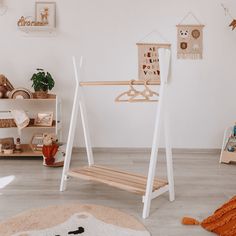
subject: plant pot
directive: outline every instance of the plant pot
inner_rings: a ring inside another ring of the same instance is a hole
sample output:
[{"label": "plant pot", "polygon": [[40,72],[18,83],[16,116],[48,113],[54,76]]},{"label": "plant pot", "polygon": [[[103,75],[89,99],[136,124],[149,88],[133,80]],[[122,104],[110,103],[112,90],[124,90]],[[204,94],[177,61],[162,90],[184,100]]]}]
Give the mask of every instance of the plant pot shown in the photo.
[{"label": "plant pot", "polygon": [[34,96],[35,98],[40,99],[46,99],[48,96],[48,91],[45,91],[41,90],[39,91],[35,91]]}]

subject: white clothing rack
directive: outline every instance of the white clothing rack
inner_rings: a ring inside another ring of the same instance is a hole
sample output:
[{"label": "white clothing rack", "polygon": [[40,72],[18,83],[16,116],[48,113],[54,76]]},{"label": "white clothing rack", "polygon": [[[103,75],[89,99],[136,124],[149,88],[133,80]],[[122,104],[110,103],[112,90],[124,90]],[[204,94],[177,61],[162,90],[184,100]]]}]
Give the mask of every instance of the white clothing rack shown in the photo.
[{"label": "white clothing rack", "polygon": [[[149,81],[148,85],[156,85],[160,86],[159,97],[159,101],[157,107],[151,154],[148,175],[147,177],[140,175],[109,168],[104,166],[98,166],[94,164],[93,152],[89,134],[89,129],[85,104],[81,86],[103,86],[107,85],[112,86],[125,85],[129,85],[130,81],[103,81],[81,82],[79,78],[79,72],[74,57],[73,60],[76,83],[75,93],[70,125],[67,144],[65,160],[61,181],[60,191],[64,191],[66,188],[66,182],[70,176],[102,183],[137,194],[142,195],[142,200],[144,204],[142,218],[148,218],[150,211],[151,201],[155,198],[166,192],[169,192],[169,200],[174,201],[175,197],[173,172],[172,151],[169,132],[166,97],[165,91],[166,91],[170,60],[170,49],[164,48],[159,48],[160,77],[160,81]],[[82,121],[88,161],[88,166],[76,169],[70,169],[70,164],[77,120],[79,111],[80,112]],[[161,129],[162,121],[164,125],[165,147],[166,151],[167,173],[167,181],[159,180],[155,178],[156,167],[160,142]],[[132,85],[144,85],[144,81],[134,81]],[[80,67],[83,66],[81,62]]]}]

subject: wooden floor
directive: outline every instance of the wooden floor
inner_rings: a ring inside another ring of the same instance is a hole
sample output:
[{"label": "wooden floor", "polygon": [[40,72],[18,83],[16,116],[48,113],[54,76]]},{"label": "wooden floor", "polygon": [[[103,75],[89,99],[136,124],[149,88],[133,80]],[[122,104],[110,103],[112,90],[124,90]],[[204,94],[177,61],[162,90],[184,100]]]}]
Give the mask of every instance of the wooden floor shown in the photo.
[{"label": "wooden floor", "polygon": [[[150,218],[146,220],[141,220],[142,206],[140,196],[129,193],[124,191],[100,184],[91,183],[83,180],[73,179],[69,182],[67,191],[63,193],[59,193],[59,185],[62,168],[54,169],[43,167],[40,159],[32,159],[26,158],[22,159],[0,158],[0,177],[11,175],[15,175],[16,179],[8,186],[4,189],[0,190],[0,220],[10,217],[25,210],[57,204],[73,203],[78,201],[82,203],[98,204],[120,209],[140,219],[146,226],[153,236],[180,236],[187,235],[196,236],[213,235],[198,227],[187,227],[180,224],[182,216],[192,216],[198,219],[202,219],[210,214],[225,201],[236,194],[236,165],[226,165],[218,163],[219,156],[216,154],[174,154],[174,166],[176,197],[176,201],[171,204],[168,200],[167,193],[152,201],[152,205]],[[148,159],[149,155],[146,153],[125,153],[119,154],[115,153],[95,153],[95,160],[98,165],[105,164],[126,170],[130,170],[142,174],[146,173],[148,166]],[[84,156],[86,155],[82,153],[78,153],[73,156],[72,166],[76,167],[85,165]],[[164,177],[166,172],[163,156],[161,155],[158,168],[158,177]]]}]

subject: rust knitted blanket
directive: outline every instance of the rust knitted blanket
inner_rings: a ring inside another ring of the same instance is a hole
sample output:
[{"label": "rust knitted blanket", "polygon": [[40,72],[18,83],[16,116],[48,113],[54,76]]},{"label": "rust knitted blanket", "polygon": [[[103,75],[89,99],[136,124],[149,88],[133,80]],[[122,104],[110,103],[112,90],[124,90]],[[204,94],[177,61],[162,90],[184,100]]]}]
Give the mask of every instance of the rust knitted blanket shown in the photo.
[{"label": "rust knitted blanket", "polygon": [[187,225],[196,225],[200,224],[203,228],[216,234],[222,236],[236,236],[236,196],[226,203],[214,212],[215,213],[204,220],[200,223],[196,220],[191,218],[185,217],[183,218],[182,223],[182,224]]}]

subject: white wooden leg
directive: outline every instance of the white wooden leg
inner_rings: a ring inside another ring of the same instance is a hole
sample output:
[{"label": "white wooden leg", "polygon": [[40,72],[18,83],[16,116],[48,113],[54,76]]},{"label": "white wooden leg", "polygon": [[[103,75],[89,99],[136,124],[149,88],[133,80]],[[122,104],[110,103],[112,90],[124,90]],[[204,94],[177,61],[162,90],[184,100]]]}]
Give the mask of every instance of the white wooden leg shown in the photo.
[{"label": "white wooden leg", "polygon": [[66,153],[64,163],[63,171],[61,179],[60,191],[64,191],[66,188],[67,173],[69,169],[71,160],[73,146],[73,142],[75,134],[76,126],[76,121],[78,118],[78,111],[79,107],[78,103],[78,99],[75,99],[73,106],[71,118],[69,131],[67,143],[66,149]]},{"label": "white wooden leg", "polygon": [[56,123],[56,135],[59,141],[61,142],[62,138],[61,119],[61,100],[57,95],[56,100],[56,115],[55,119]]},{"label": "white wooden leg", "polygon": [[163,104],[164,90],[164,85],[161,85],[159,95],[160,93],[160,99],[159,99],[157,111],[156,116],[155,126],[153,138],[152,148],[150,160],[148,175],[147,181],[146,192],[144,198],[144,204],[143,213],[142,215],[145,220],[149,215],[152,197],[153,184],[155,176],[156,166],[157,164],[158,152],[160,140],[161,126]]},{"label": "white wooden leg", "polygon": [[[89,133],[89,130],[87,120],[87,116],[86,109],[84,103],[83,97],[82,90],[79,84],[79,79],[77,67],[75,58],[73,58],[74,72],[75,72],[76,86],[72,111],[71,119],[68,137],[66,150],[66,154],[65,158],[63,171],[61,181],[60,191],[64,191],[66,188],[67,173],[69,169],[71,160],[73,144],[78,117],[79,107],[81,116],[84,135],[89,165],[95,164],[94,163],[94,162],[91,144]],[[82,59],[81,57],[81,61],[82,63]],[[82,66],[81,64],[80,67]]]},{"label": "white wooden leg", "polygon": [[55,117],[56,125],[55,123],[56,127],[56,136],[58,136],[58,129],[59,131],[58,123],[59,117],[57,116],[59,116],[58,112],[59,114],[58,107],[58,101],[59,103],[58,99],[59,101],[58,96],[56,96],[56,109],[55,114],[56,112]]},{"label": "white wooden leg", "polygon": [[67,173],[69,169],[71,160],[73,144],[75,133],[78,116],[79,108],[79,101],[80,97],[79,92],[79,83],[77,67],[75,58],[73,58],[74,72],[75,72],[76,86],[75,92],[73,105],[71,117],[70,124],[66,149],[66,155],[65,157],[63,170],[61,180],[60,191],[64,191],[66,188]]},{"label": "white wooden leg", "polygon": [[83,101],[83,96],[81,92],[81,99],[79,103],[81,114],[82,123],[84,135],[86,148],[87,155],[89,166],[90,166],[94,164],[94,161],[92,149],[90,137],[89,128],[87,120],[87,115],[86,108]]},{"label": "white wooden leg", "polygon": [[220,161],[218,162],[222,163],[223,155],[224,150],[227,145],[227,143],[230,137],[233,133],[233,127],[230,127],[226,129],[224,133],[223,141],[221,150]]},{"label": "white wooden leg", "polygon": [[167,170],[167,174],[169,190],[169,200],[174,202],[175,198],[174,183],[173,168],[172,149],[170,139],[169,125],[169,121],[168,114],[166,114],[165,117],[164,124],[165,134],[165,138],[166,154]]},{"label": "white wooden leg", "polygon": [[60,97],[58,100],[58,106],[57,111],[58,115],[57,122],[57,127],[58,131],[57,129],[58,134],[58,138],[61,143],[62,139],[62,103]]}]

